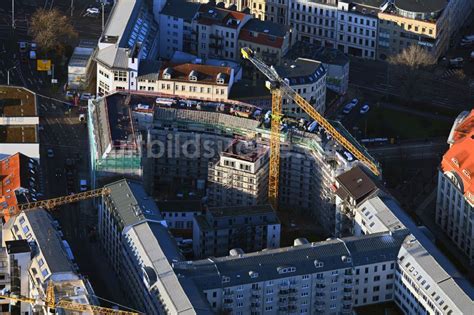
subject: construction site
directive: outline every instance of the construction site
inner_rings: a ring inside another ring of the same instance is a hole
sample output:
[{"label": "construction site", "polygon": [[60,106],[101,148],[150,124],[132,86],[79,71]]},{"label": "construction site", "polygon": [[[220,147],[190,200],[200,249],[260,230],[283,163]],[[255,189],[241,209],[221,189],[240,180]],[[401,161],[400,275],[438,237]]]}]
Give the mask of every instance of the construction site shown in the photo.
[{"label": "construction site", "polygon": [[[339,122],[334,121],[328,122],[311,107],[319,119],[310,121],[292,119],[269,109],[261,108],[238,102],[228,103],[215,103],[176,98],[156,93],[143,93],[117,92],[111,95],[89,102],[89,134],[93,185],[97,187],[115,178],[126,176],[140,180],[144,183],[146,191],[157,199],[174,200],[198,196],[213,206],[230,204],[245,205],[270,203],[285,213],[300,214],[304,219],[310,217],[324,228],[326,235],[339,235],[341,231],[337,218],[333,193],[335,178],[357,164],[364,164],[378,176],[378,164]],[[278,178],[275,184],[274,148],[275,136],[278,140]],[[245,144],[245,150],[232,150],[237,140]],[[232,164],[237,161],[243,161],[237,170]],[[232,195],[233,191],[241,191],[236,200]],[[270,123],[274,119],[279,119],[280,124]],[[300,101],[299,96],[286,95]],[[270,126],[277,126],[277,131],[272,130]]]}]

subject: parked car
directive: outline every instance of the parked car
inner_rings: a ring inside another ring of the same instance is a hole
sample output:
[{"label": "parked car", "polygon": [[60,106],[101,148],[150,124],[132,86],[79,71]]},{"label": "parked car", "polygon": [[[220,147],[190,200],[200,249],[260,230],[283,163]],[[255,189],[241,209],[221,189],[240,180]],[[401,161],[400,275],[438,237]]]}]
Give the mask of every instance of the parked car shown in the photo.
[{"label": "parked car", "polygon": [[93,98],[93,95],[91,93],[85,92],[81,94],[80,99],[81,100],[83,101],[88,100]]},{"label": "parked car", "polygon": [[49,158],[53,158],[54,157],[54,153],[53,149],[48,149],[47,151],[47,155]]},{"label": "parked car", "polygon": [[365,104],[365,106],[364,104],[360,110],[360,114],[364,114],[368,112],[370,110],[370,106],[367,104]]},{"label": "parked car", "polygon": [[34,51],[38,50],[37,49],[37,44],[35,42],[31,42],[30,45],[30,49]]},{"label": "parked car", "polygon": [[87,180],[83,179],[81,179],[80,182],[80,190],[81,192],[89,190],[88,189]]},{"label": "parked car", "polygon": [[75,92],[73,91],[66,91],[66,99],[70,100],[74,98]]},{"label": "parked car", "polygon": [[93,14],[99,14],[100,12],[101,11],[97,8],[93,7],[89,8],[86,11],[86,13]]},{"label": "parked car", "polygon": [[20,52],[26,52],[28,47],[28,43],[23,41],[20,41],[19,44],[19,48]]},{"label": "parked car", "polygon": [[355,108],[353,107],[357,106],[358,102],[358,100],[359,99],[355,98],[354,99],[353,98],[349,104],[350,106],[351,104],[351,108]]},{"label": "parked car", "polygon": [[36,58],[36,51],[32,50],[29,52],[29,57],[31,60],[35,60]]}]

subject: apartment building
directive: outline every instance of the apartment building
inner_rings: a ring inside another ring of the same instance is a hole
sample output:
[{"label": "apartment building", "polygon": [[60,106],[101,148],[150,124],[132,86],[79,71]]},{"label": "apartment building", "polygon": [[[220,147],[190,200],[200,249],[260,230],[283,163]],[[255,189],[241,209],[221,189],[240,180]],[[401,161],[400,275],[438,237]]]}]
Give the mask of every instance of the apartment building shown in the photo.
[{"label": "apartment building", "polygon": [[364,1],[355,2],[348,0],[338,0],[337,23],[337,37],[336,41],[338,49],[348,54],[369,59],[376,59],[378,22],[377,13],[379,9],[365,5]]},{"label": "apartment building", "polygon": [[337,11],[337,0],[321,1],[299,0],[292,2],[289,6],[289,23],[295,31],[298,41],[309,43],[314,43],[320,46],[335,47],[336,37]]},{"label": "apartment building", "polygon": [[[0,248],[0,279],[0,288],[8,292],[18,295],[28,296],[29,292],[29,280],[28,269],[31,262],[31,249],[27,240],[4,241],[5,246]],[[0,299],[0,308],[1,312],[15,314],[19,313],[23,314],[29,311],[31,306],[28,303],[20,302],[13,306],[9,299]]]},{"label": "apartment building", "polygon": [[0,92],[3,99],[0,105],[0,159],[10,156],[19,152],[24,154],[34,159],[39,160],[40,156],[39,143],[39,136],[38,132],[39,120],[37,108],[37,102],[35,93],[23,87],[11,86],[0,86]]},{"label": "apartment building", "polygon": [[98,234],[104,253],[107,257],[109,264],[122,282],[128,277],[123,272],[122,251],[125,241],[123,237],[123,230],[142,221],[160,222],[159,223],[163,221],[160,213],[156,206],[155,202],[147,196],[141,185],[135,182],[124,179],[104,186],[110,190],[110,194],[103,197],[99,206],[98,223]]},{"label": "apartment building", "polygon": [[474,264],[474,233],[473,229],[474,221],[474,167],[474,110],[462,112],[456,119],[449,135],[448,140],[449,148],[442,159],[438,175],[438,183],[436,209],[436,221],[446,234],[467,257],[472,264]]},{"label": "apartment building", "polygon": [[[29,298],[46,297],[46,289],[50,281],[54,282],[57,301],[63,299],[82,304],[97,304],[98,302],[94,296],[94,292],[89,282],[79,272],[77,266],[74,262],[74,258],[66,241],[61,239],[60,233],[56,228],[51,217],[45,210],[39,208],[18,214],[10,219],[2,228],[2,246],[7,248],[11,258],[10,263],[12,265],[11,272],[16,275],[21,276],[12,284],[20,286],[14,288]],[[30,252],[26,249],[26,245],[16,244],[22,248],[13,247],[9,241],[27,240]],[[21,303],[21,311],[33,313],[33,305]],[[45,306],[37,305],[34,310],[45,313],[48,311]],[[28,253],[23,256],[19,253]]]},{"label": "apartment building", "polygon": [[37,160],[28,157],[21,153],[16,153],[16,154],[0,159],[0,209],[3,215],[3,219],[6,223],[13,214],[17,213],[17,205],[20,204],[32,201],[36,201],[40,192],[39,171],[39,165]]},{"label": "apartment building", "polygon": [[205,213],[194,218],[193,227],[193,250],[196,258],[204,258],[212,256],[223,256],[228,255],[230,251],[254,252],[267,248],[278,248],[280,244],[280,222],[273,208],[268,205],[248,206],[237,206],[209,208]]},{"label": "apartment building", "polygon": [[268,64],[274,65],[279,63],[291,47],[295,38],[291,38],[291,31],[290,27],[272,22],[266,21],[262,21],[258,19],[251,19],[243,26],[240,32],[238,42],[239,48],[248,47],[252,49],[256,55]]},{"label": "apartment building", "polygon": [[361,231],[360,227],[354,226],[354,222],[360,222],[359,218],[354,219],[354,216],[362,215],[360,213],[352,211],[373,194],[377,192],[378,188],[375,180],[371,179],[368,171],[362,166],[356,166],[336,177],[334,185],[334,193],[336,197],[336,235],[340,236],[357,235],[367,234]]},{"label": "apartment building", "polygon": [[[320,113],[324,113],[326,109],[326,70],[320,61],[302,58],[298,58],[293,61],[287,60],[281,64],[275,67],[275,69],[280,76],[299,94],[305,99]],[[298,118],[309,118],[309,116],[292,100],[286,97],[283,97],[282,112],[287,115]]]},{"label": "apartment building", "polygon": [[98,48],[94,57],[97,64],[97,79],[96,94],[102,96],[117,90],[136,90],[139,62],[143,59],[154,59],[158,51],[158,45],[155,34],[157,33],[158,27],[152,12],[152,8],[148,6],[148,2],[144,0],[117,0],[113,7],[98,43]]},{"label": "apartment building", "polygon": [[235,79],[233,68],[224,66],[217,66],[188,63],[182,64],[164,64],[159,71],[157,77],[149,78],[138,78],[138,90],[143,91],[158,91],[165,94],[177,96],[183,98],[201,99],[219,102],[228,100],[229,94]]},{"label": "apartment building", "polygon": [[[289,313],[310,314],[352,314],[352,306],[382,302],[393,298],[393,285],[395,269],[395,258],[406,234],[393,235],[381,233],[358,238],[334,239],[316,243],[310,243],[304,239],[295,240],[295,246],[252,253],[232,252],[230,256],[183,263],[179,262],[174,265],[175,272],[191,279],[204,293],[215,313],[230,312],[234,314],[264,313],[273,314]],[[364,291],[371,298],[364,302]]]},{"label": "apartment building", "polygon": [[348,56],[336,48],[322,47],[315,44],[311,44],[300,42],[296,42],[285,57],[291,59],[302,58],[316,60],[322,63],[327,72],[326,77],[326,84],[327,88],[339,94],[344,94],[348,92],[350,60]]},{"label": "apartment building", "polygon": [[234,140],[221,154],[218,160],[209,164],[207,193],[208,199],[208,204],[212,206],[245,206],[260,205],[266,202],[268,191],[268,166],[269,152],[268,147],[260,145],[254,142],[250,142]]},{"label": "apartment building", "polygon": [[156,202],[159,210],[165,220],[167,225],[170,230],[181,230],[192,231],[193,227],[193,222],[195,217],[203,213],[203,206],[201,200],[191,199],[193,200],[164,200]]}]

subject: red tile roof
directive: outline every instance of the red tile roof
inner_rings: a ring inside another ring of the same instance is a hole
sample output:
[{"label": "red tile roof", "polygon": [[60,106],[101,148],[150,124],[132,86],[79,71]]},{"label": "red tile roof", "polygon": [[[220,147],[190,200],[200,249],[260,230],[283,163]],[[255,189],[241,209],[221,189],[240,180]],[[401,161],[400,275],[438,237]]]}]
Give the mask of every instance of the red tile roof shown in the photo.
[{"label": "red tile roof", "polygon": [[268,46],[276,48],[281,48],[283,44],[283,38],[281,37],[277,37],[263,33],[257,33],[257,37],[253,36],[251,31],[245,29],[241,29],[239,37],[239,40],[255,43],[255,44]]},{"label": "red tile roof", "polygon": [[[199,12],[198,21],[200,24],[213,25],[213,24],[220,25],[236,29],[240,23],[244,21],[246,16],[250,16],[242,12],[234,11],[222,8],[207,4],[200,5]],[[233,23],[228,24],[229,20],[239,21],[239,24]]]},{"label": "red tile roof", "polygon": [[216,84],[217,76],[219,73],[224,74],[224,85],[228,85],[232,70],[230,67],[216,66],[197,64],[186,63],[184,64],[169,64],[162,67],[159,74],[159,79],[165,80],[163,77],[163,72],[168,68],[172,69],[171,80],[176,81],[185,81],[189,82],[189,75],[192,71],[196,71],[198,75],[196,83]]},{"label": "red tile roof", "polygon": [[462,181],[465,196],[474,204],[474,111],[473,109],[455,129],[452,137],[453,143],[443,157],[441,164],[441,169],[445,172],[454,172]]}]

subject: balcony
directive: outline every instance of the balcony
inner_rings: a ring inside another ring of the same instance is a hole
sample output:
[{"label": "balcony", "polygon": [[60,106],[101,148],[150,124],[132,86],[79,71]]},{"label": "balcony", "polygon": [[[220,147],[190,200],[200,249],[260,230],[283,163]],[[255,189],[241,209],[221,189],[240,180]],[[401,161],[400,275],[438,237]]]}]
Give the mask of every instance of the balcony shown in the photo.
[{"label": "balcony", "polygon": [[279,290],[278,294],[283,295],[288,295],[289,294],[289,290]]},{"label": "balcony", "polygon": [[260,294],[257,294],[253,293],[251,296],[252,299],[260,299],[261,295],[260,297]]},{"label": "balcony", "polygon": [[211,34],[210,33],[210,38],[215,40],[218,41],[223,40],[223,37],[219,35]]},{"label": "balcony", "polygon": [[221,50],[223,48],[223,44],[220,44],[213,43],[209,44],[209,47],[212,48]]}]

